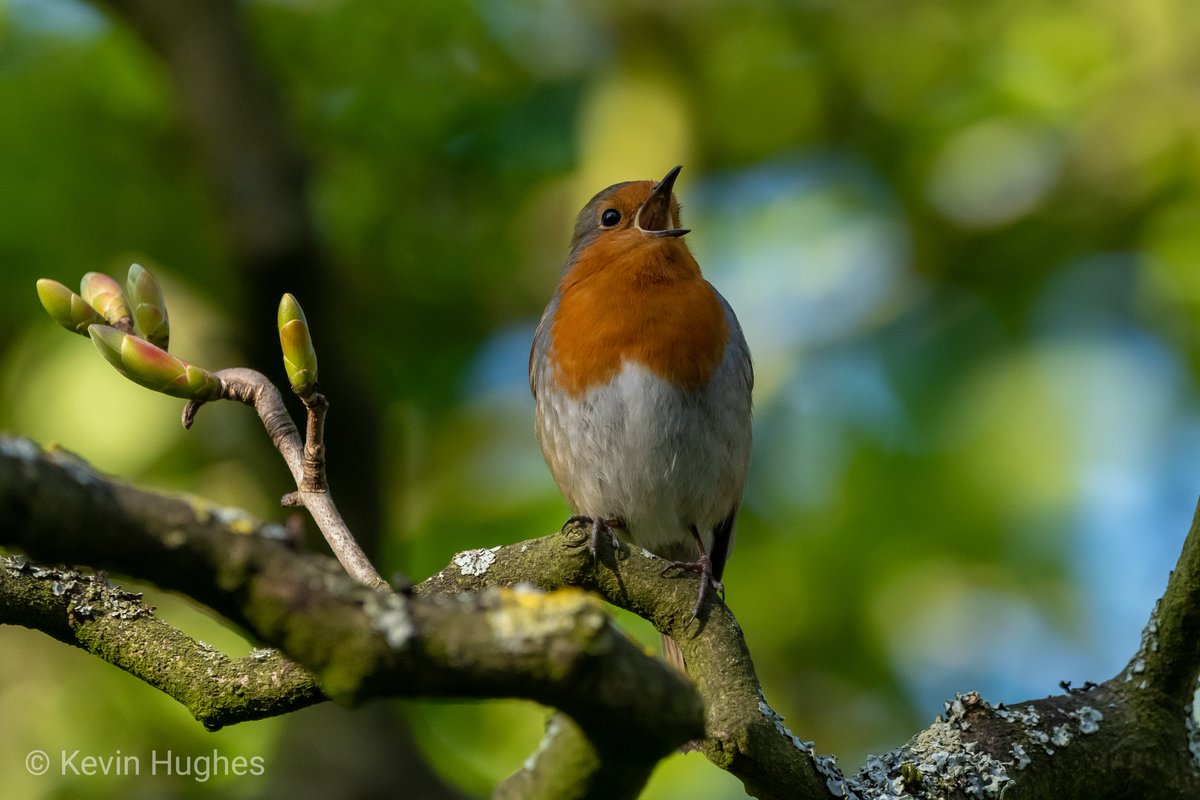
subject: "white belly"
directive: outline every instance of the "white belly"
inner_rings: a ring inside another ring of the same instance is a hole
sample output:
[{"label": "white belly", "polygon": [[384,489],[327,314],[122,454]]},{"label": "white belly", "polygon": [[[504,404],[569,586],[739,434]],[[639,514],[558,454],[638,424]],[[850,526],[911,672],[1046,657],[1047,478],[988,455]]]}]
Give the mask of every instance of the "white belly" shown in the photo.
[{"label": "white belly", "polygon": [[714,380],[708,390],[685,393],[638,364],[626,363],[620,373],[604,386],[593,387],[578,398],[544,385],[537,392],[537,434],[551,472],[575,514],[621,520],[631,541],[668,558],[692,555],[690,528],[694,525],[710,549],[713,527],[730,514],[740,501],[750,450],[750,389],[739,381]]}]

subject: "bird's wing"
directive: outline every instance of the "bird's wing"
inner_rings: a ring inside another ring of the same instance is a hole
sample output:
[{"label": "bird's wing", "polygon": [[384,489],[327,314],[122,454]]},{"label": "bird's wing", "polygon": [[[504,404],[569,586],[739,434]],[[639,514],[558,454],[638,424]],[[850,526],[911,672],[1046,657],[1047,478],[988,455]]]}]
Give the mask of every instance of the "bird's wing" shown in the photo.
[{"label": "bird's wing", "polygon": [[533,339],[529,358],[528,373],[531,392],[536,399],[538,393],[537,388],[544,377],[544,372],[547,368],[547,360],[551,342],[551,336],[550,331],[554,314],[558,306],[559,298],[557,292],[552,298],[545,309],[537,327]]}]

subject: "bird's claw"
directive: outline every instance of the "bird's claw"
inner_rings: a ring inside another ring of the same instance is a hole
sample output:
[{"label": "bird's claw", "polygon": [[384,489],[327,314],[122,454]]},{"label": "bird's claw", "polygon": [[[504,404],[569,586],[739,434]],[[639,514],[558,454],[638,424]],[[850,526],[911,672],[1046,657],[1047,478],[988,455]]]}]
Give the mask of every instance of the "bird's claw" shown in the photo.
[{"label": "bird's claw", "polygon": [[695,561],[670,561],[662,571],[663,576],[673,570],[678,570],[694,572],[699,575],[700,581],[696,600],[691,609],[688,622],[694,621],[698,618],[700,610],[709,594],[714,591],[723,600],[725,591],[723,583],[716,578],[711,559],[708,554],[702,552]]},{"label": "bird's claw", "polygon": [[573,523],[582,523],[590,526],[590,535],[588,539],[589,550],[595,563],[599,563],[599,544],[602,536],[609,536],[614,553],[619,554],[621,545],[619,538],[614,528],[614,523],[601,517],[589,517],[585,515],[572,515],[564,524],[563,528]]}]

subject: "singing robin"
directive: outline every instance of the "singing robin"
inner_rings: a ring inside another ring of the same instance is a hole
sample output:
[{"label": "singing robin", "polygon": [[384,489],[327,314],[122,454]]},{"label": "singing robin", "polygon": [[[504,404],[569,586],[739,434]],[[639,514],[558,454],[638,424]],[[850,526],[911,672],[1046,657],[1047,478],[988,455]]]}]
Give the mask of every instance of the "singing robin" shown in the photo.
[{"label": "singing robin", "polygon": [[[561,280],[538,325],[530,354],[529,375],[535,402],[537,436],[550,471],[575,516],[591,523],[593,554],[600,535],[620,535],[671,562],[665,572],[673,567],[698,572],[701,584],[691,613],[694,620],[708,592],[724,590],[720,579],[731,548],[751,450],[751,400],[753,373],[749,351],[737,318],[728,303],[704,277],[686,243],[673,187],[681,167],[675,167],[660,181],[618,182],[595,195],[579,213]],[[675,643],[663,637],[667,659],[682,668],[682,658]]]}]

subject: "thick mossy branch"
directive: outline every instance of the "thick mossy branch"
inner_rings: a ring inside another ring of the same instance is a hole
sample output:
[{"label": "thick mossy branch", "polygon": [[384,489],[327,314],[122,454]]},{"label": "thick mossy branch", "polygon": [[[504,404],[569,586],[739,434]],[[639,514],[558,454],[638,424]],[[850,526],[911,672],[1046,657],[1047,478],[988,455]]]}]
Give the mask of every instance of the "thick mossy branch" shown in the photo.
[{"label": "thick mossy branch", "polygon": [[[413,597],[367,589],[349,578],[331,559],[289,550],[277,528],[195,500],[160,496],[102,478],[69,454],[43,451],[28,441],[0,437],[0,541],[43,559],[109,568],[183,592],[242,626],[309,669],[326,695],[350,700],[381,695],[524,697],[564,710],[535,757],[499,790],[502,797],[634,797],[657,759],[688,739],[700,738],[705,755],[740,778],[760,798],[897,797],[1066,798],[1108,796],[1153,799],[1200,797],[1200,737],[1190,707],[1197,674],[1200,527],[1194,524],[1177,568],[1128,668],[1104,684],[1003,708],[971,694],[959,696],[939,719],[900,748],[870,759],[858,775],[843,777],[829,758],[818,758],[789,732],[763,698],[737,622],[721,601],[707,602],[697,623],[687,618],[695,593],[694,576],[662,577],[664,562],[637,547],[616,552],[602,540],[599,566],[592,563],[583,526],[512,545],[459,553],[448,567],[415,588]],[[169,644],[179,633],[141,613],[100,626],[90,592],[115,591],[74,574],[8,564],[0,572],[0,615],[94,651],[122,667],[120,637],[142,635]],[[679,642],[704,707],[683,678],[643,652],[613,628],[600,602],[581,590],[587,589],[648,619]],[[181,699],[199,691],[187,671],[162,661],[144,679]],[[193,641],[179,644],[190,659],[206,658]],[[246,674],[253,665],[229,663]]]},{"label": "thick mossy branch", "polygon": [[102,577],[32,565],[22,557],[0,557],[0,624],[20,625],[43,632],[86,651],[139,678],[181,703],[211,731],[229,724],[287,713],[326,700],[311,673],[272,650],[256,650],[246,657],[235,659],[191,638],[153,614],[153,609],[142,602],[141,596],[108,584]]},{"label": "thick mossy branch", "polygon": [[1140,685],[1144,682],[1171,697],[1179,705],[1190,705],[1200,676],[1200,507],[1198,507],[1182,549],[1178,562],[1170,577],[1166,591],[1157,605],[1143,633],[1141,645],[1126,670],[1125,676],[1131,684]]},{"label": "thick mossy branch", "polygon": [[[974,694],[956,700],[946,715],[900,748],[872,759],[858,775],[844,778],[829,757],[817,757],[786,728],[764,700],[736,620],[722,602],[711,602],[702,609],[701,624],[685,624],[695,592],[692,576],[662,580],[662,560],[636,547],[621,553],[616,562],[607,541],[601,541],[600,569],[593,569],[586,547],[588,529],[570,525],[562,534],[457,555],[449,566],[417,587],[418,592],[450,593],[529,581],[543,587],[577,585],[600,593],[606,600],[641,615],[678,640],[698,690],[706,702],[708,735],[701,745],[708,758],[740,778],[753,796],[805,798],[843,797],[871,798],[961,796],[1018,798],[1115,796],[1147,798],[1200,797],[1200,767],[1191,752],[1200,753],[1200,731],[1188,724],[1197,668],[1200,540],[1195,522],[1166,594],[1149,621],[1140,651],[1125,671],[1102,685],[1019,704],[1020,712],[994,708]],[[1176,677],[1155,686],[1155,668]],[[564,559],[554,550],[575,549],[579,557]],[[1164,691],[1173,684],[1182,693],[1173,697]]]},{"label": "thick mossy branch", "polygon": [[900,748],[869,759],[865,767],[845,783],[847,791],[863,800],[896,797],[898,787],[906,787],[914,797],[968,797],[1024,800],[1038,798],[1137,798],[1141,800],[1175,800],[1186,797],[1200,797],[1200,776],[1190,755],[1182,710],[1161,703],[1162,696],[1140,695],[1119,676],[1108,682],[1054,696],[1005,706],[989,704],[974,692],[959,696],[947,704],[946,713]]},{"label": "thick mossy branch", "polygon": [[500,784],[493,794],[493,800],[601,800],[614,797],[636,796],[649,777],[654,764],[646,764],[643,770],[617,770],[606,768],[608,757],[566,714],[556,713],[548,721],[545,734],[537,749],[520,770]]},{"label": "thick mossy branch", "polygon": [[295,552],[283,543],[278,526],[262,525],[243,514],[185,498],[156,495],[102,477],[67,452],[44,452],[26,440],[0,438],[0,534],[2,541],[44,561],[82,563],[130,575],[185,593],[278,648],[313,672],[326,695],[351,701],[376,696],[524,697],[569,712],[615,769],[646,770],[663,755],[703,732],[703,705],[685,679],[648,655],[615,629],[600,601],[576,589],[547,593],[520,587],[465,596],[412,598],[365,588],[346,575],[330,558]]},{"label": "thick mossy branch", "polygon": [[488,587],[530,583],[548,589],[569,584],[597,592],[608,601],[641,616],[677,640],[688,664],[688,672],[706,706],[706,735],[699,745],[710,761],[740,778],[750,793],[760,798],[826,797],[829,778],[837,773],[783,726],[781,718],[767,705],[739,625],[727,606],[713,597],[702,607],[699,621],[688,621],[696,595],[695,575],[663,578],[666,562],[641,548],[625,546],[616,554],[606,536],[600,540],[598,569],[593,565],[589,548],[590,528],[575,522],[558,534],[499,547],[470,551],[456,555],[449,566],[416,587],[417,594],[449,594],[478,591]]},{"label": "thick mossy branch", "polygon": [[1090,683],[1054,696],[1007,705],[992,705],[972,691],[946,704],[946,713],[900,748],[869,759],[865,767],[841,786],[851,796],[866,800],[908,794],[915,797],[972,797],[1014,800],[1049,798],[1068,800],[1097,797],[1160,800],[1200,797],[1200,725],[1196,724],[1193,698],[1200,669],[1200,513],[1198,509],[1165,593],[1151,613],[1139,649],[1123,671],[1101,684]]}]

